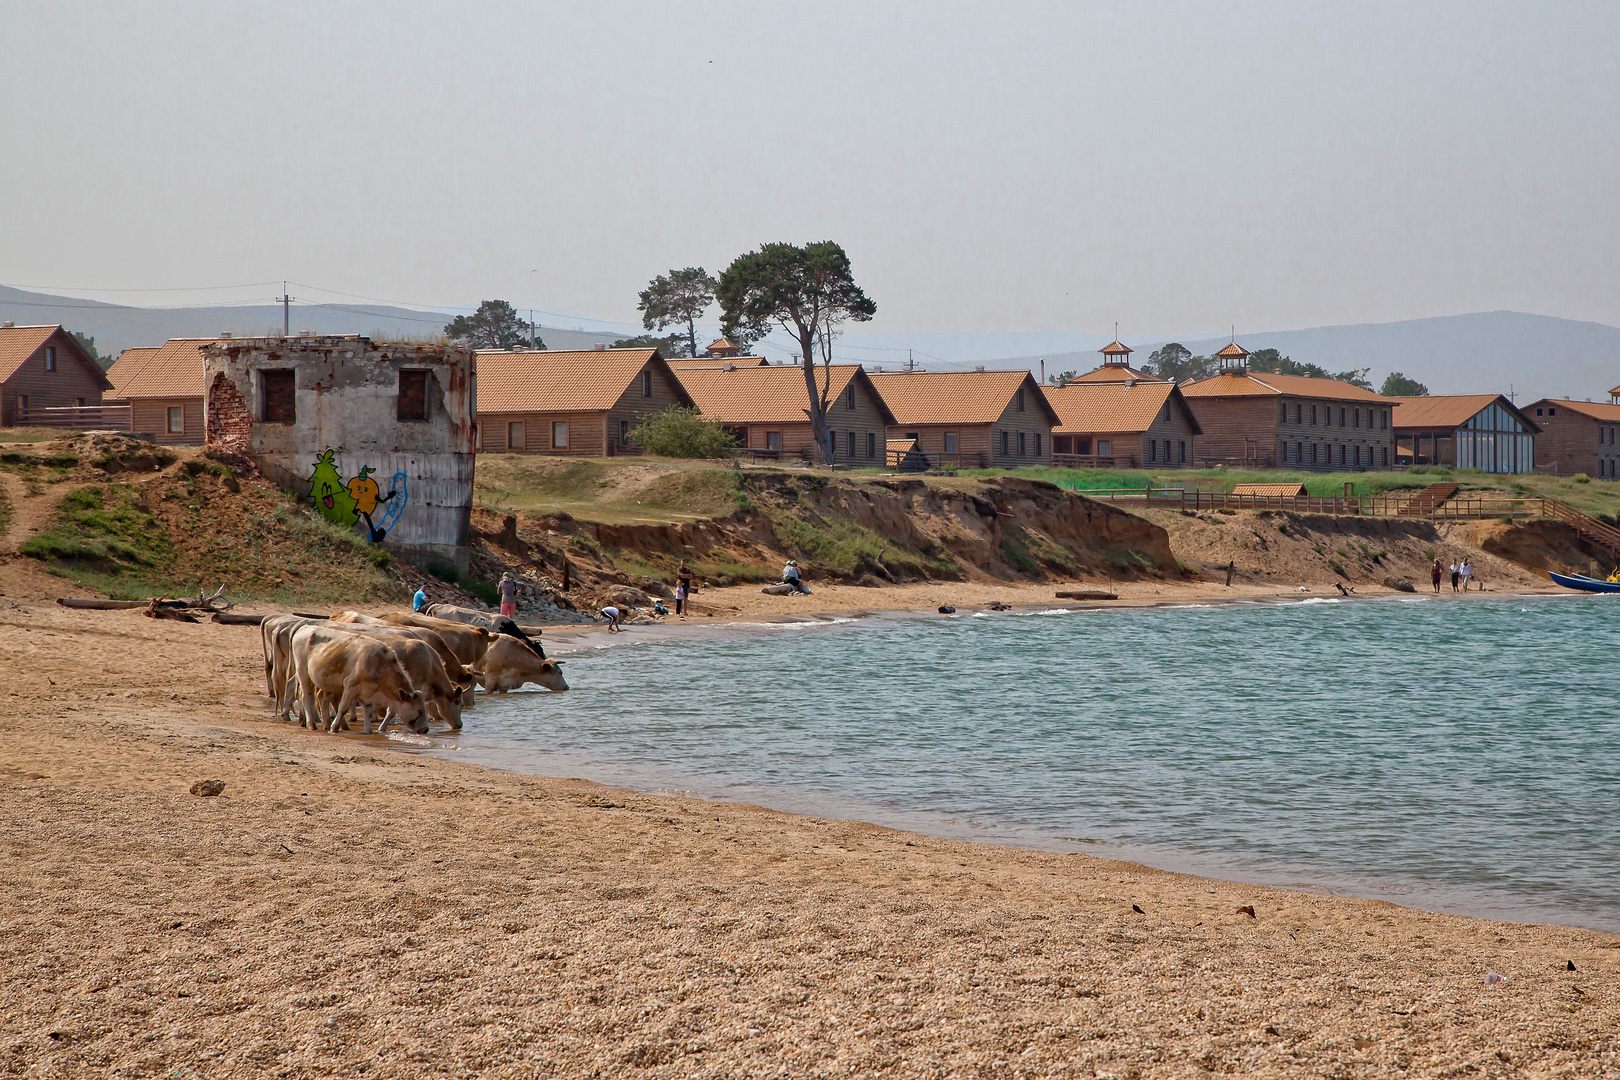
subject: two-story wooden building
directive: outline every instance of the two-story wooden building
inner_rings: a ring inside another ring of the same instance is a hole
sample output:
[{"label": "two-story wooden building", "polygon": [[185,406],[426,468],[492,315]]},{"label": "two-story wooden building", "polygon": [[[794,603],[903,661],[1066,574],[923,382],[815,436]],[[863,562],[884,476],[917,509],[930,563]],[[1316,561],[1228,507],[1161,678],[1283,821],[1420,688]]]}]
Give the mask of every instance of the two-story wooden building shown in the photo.
[{"label": "two-story wooden building", "polygon": [[873,383],[896,420],[889,428],[890,440],[910,440],[931,465],[950,468],[1009,467],[1051,464],[1051,435],[1060,418],[1029,371],[989,371],[982,369],[968,372],[901,371],[873,373]]},{"label": "two-story wooden building", "polygon": [[1541,429],[1536,441],[1535,470],[1562,475],[1583,474],[1602,479],[1620,479],[1620,405],[1558,399],[1542,399],[1525,407],[1522,412]]},{"label": "two-story wooden building", "polygon": [[673,371],[655,349],[604,349],[580,351],[480,351],[477,355],[476,407],[479,451],[597,457],[632,451],[630,432],[643,418],[673,405],[691,407],[694,403]]},{"label": "two-story wooden building", "polygon": [[1392,400],[1343,381],[1299,376],[1249,372],[1243,362],[1249,354],[1234,343],[1217,354],[1224,366],[1218,374],[1179,386],[1201,428],[1198,454],[1200,462],[1233,464],[1259,468],[1294,468],[1319,471],[1388,469],[1395,461]]},{"label": "two-story wooden building", "polygon": [[1476,469],[1492,473],[1528,473],[1534,469],[1537,433],[1542,429],[1503,395],[1487,394],[1479,395],[1437,395],[1393,399],[1397,465],[1438,465]]},{"label": "two-story wooden building", "polygon": [[[801,365],[745,365],[713,361],[682,364],[675,373],[703,415],[720,423],[737,439],[738,445],[757,457],[821,461],[809,416],[810,397]],[[883,465],[886,432],[895,419],[873,387],[873,379],[857,364],[836,364],[815,369],[817,394],[827,397],[827,424],[833,435],[836,463],[877,467]]]},{"label": "two-story wooden building", "polygon": [[1128,381],[1071,382],[1061,387],[1048,387],[1042,390],[1061,420],[1051,433],[1054,465],[1095,465],[1125,468],[1193,466],[1197,459],[1196,438],[1202,431],[1187,401],[1175,384],[1162,380]]},{"label": "two-story wooden building", "polygon": [[77,421],[74,413],[49,413],[44,410],[90,410],[102,405],[104,392],[113,388],[105,373],[79,342],[59,325],[17,326],[8,321],[0,326],[0,425],[63,423],[70,427]]}]

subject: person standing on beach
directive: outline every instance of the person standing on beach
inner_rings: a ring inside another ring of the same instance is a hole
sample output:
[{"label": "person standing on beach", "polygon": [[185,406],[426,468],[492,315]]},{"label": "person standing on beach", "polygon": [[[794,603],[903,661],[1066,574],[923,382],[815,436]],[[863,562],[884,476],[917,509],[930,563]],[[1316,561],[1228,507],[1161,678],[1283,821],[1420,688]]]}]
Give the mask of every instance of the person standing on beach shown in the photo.
[{"label": "person standing on beach", "polygon": [[498,591],[500,603],[500,615],[509,618],[515,618],[517,611],[517,603],[518,585],[509,571],[503,573],[498,585]]},{"label": "person standing on beach", "polygon": [[1460,563],[1453,563],[1449,565],[1451,585],[1454,593],[1458,592],[1458,587],[1460,575]]},{"label": "person standing on beach", "polygon": [[680,563],[677,573],[676,602],[676,615],[684,621],[694,575],[684,559]]},{"label": "person standing on beach", "polygon": [[1433,559],[1431,569],[1431,579],[1434,592],[1438,594],[1440,591],[1443,569],[1440,561],[1437,557]]},{"label": "person standing on beach", "polygon": [[1468,591],[1468,587],[1472,572],[1471,561],[1465,557],[1459,567],[1459,574],[1461,582],[1461,590],[1464,592]]}]

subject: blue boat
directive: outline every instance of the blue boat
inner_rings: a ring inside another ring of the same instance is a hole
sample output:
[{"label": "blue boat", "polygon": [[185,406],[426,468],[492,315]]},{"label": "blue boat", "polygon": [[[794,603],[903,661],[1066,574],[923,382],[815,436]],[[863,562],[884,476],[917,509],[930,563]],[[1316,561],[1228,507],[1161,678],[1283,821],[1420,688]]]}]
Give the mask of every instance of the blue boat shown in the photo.
[{"label": "blue boat", "polygon": [[1620,582],[1608,581],[1577,574],[1573,575],[1566,575],[1549,572],[1550,577],[1555,583],[1564,587],[1588,592],[1607,593],[1620,593]]}]

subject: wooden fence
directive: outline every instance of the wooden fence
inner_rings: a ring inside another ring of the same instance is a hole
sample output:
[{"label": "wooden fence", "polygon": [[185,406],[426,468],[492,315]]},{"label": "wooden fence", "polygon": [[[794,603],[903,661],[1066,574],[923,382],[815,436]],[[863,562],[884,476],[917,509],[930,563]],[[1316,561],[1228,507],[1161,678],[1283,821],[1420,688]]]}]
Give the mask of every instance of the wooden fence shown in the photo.
[{"label": "wooden fence", "polygon": [[129,431],[132,425],[132,408],[128,405],[102,405],[94,406],[36,408],[18,412],[14,421],[15,426],[35,426],[71,429],[100,429]]},{"label": "wooden fence", "polygon": [[1264,510],[1311,514],[1411,517],[1433,520],[1554,519],[1570,525],[1580,535],[1620,559],[1620,530],[1557,500],[1544,498],[1467,497],[1438,500],[1420,491],[1372,495],[1298,496],[1276,495],[1244,495],[1173,488],[1145,488],[1073,489],[1076,494],[1102,501],[1139,503],[1149,507],[1189,511]]}]

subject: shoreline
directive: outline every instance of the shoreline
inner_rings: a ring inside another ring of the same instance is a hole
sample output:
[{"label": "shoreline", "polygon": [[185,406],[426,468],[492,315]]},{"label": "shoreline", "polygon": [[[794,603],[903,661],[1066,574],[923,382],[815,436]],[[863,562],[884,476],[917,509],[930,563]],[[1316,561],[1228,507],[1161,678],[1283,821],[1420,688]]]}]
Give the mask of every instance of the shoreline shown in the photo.
[{"label": "shoreline", "polygon": [[[0,850],[13,894],[0,919],[10,963],[0,967],[0,999],[12,1020],[11,1064],[46,1075],[203,1073],[212,1076],[387,1074],[730,1076],[788,1071],[796,1075],[1124,1075],[1479,1072],[1612,1070],[1620,1065],[1620,937],[1570,927],[1485,921],[1358,899],[1197,877],[1101,858],[939,838],[862,823],[509,772],[292,728],[269,721],[254,628],[152,622],[133,613],[68,611],[46,599],[60,582],[1,565],[0,651],[13,675],[2,693],[14,728],[0,752]],[[219,798],[187,793],[205,777],[226,782]]]}]

